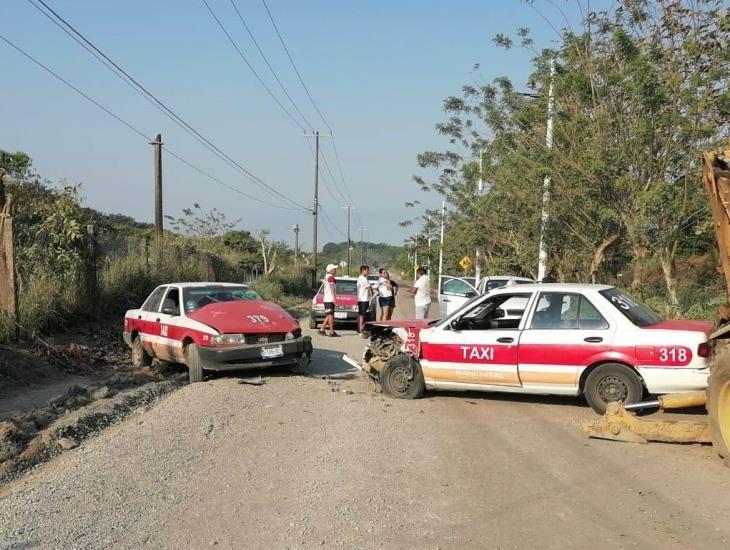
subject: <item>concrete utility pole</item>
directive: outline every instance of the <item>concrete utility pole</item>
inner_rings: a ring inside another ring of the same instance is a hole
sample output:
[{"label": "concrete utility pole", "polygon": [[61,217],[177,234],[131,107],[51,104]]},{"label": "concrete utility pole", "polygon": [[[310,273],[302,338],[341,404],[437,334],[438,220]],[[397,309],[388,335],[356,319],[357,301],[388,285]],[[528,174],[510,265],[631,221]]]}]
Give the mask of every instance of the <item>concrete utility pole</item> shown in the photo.
[{"label": "concrete utility pole", "polygon": [[318,217],[319,203],[318,199],[319,177],[319,134],[318,130],[315,134],[315,167],[314,188],[313,211],[313,266],[316,278],[317,271],[318,249]]},{"label": "concrete utility pole", "polygon": [[361,246],[361,259],[360,261],[361,265],[365,264],[365,259],[364,238],[364,233],[368,230],[365,228],[360,228],[361,236],[360,244]]},{"label": "concrete utility pole", "polygon": [[315,131],[314,134],[304,134],[305,138],[314,137],[315,139],[315,151],[314,155],[315,159],[314,196],[312,214],[313,212],[313,267],[316,281],[317,272],[318,254],[318,224],[319,202],[318,196],[319,182],[319,143],[320,137],[331,137],[331,134],[325,135],[321,135],[319,131]]},{"label": "concrete utility pole", "polygon": [[347,248],[347,275],[350,276],[351,274],[351,265],[352,261],[351,254],[351,210],[355,207],[351,206],[343,206],[343,208],[347,210]]},{"label": "concrete utility pole", "polygon": [[[550,188],[551,180],[550,175],[545,175],[543,185],[543,192],[541,221],[537,280],[541,283],[547,274],[547,259],[548,255],[546,241],[546,235],[549,218],[547,209],[550,197]],[[552,59],[550,65],[550,80],[548,102],[546,140],[546,145],[548,149],[552,149],[553,141],[554,96],[555,63],[555,59]]]},{"label": "concrete utility pole", "polygon": [[155,234],[159,244],[163,235],[163,209],[162,186],[162,141],[161,134],[157,133],[155,137],[155,141],[149,143],[153,146],[154,193],[154,199],[155,203],[154,214],[154,220]]},{"label": "concrete utility pole", "polygon": [[441,217],[440,238],[439,261],[438,269],[439,285],[442,276],[443,268],[443,254],[444,238],[445,216],[446,211],[445,208],[445,201],[442,201]]},{"label": "concrete utility pole", "polygon": [[299,234],[300,228],[298,224],[296,224],[292,227],[294,234],[294,264],[296,265],[298,261],[299,249]]}]

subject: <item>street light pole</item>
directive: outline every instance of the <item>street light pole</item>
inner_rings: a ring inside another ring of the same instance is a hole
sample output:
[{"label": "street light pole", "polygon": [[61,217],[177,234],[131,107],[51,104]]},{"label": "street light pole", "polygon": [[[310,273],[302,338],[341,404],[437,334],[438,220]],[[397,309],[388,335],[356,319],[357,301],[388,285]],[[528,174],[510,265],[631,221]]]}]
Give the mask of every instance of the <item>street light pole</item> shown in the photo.
[{"label": "street light pole", "polygon": [[[538,282],[542,282],[546,276],[548,254],[546,240],[546,235],[549,219],[549,215],[547,209],[550,197],[550,191],[551,179],[549,174],[546,174],[543,183],[543,191],[540,235],[538,265],[538,274],[537,278]],[[554,95],[555,65],[555,59],[553,58],[550,64],[550,80],[548,102],[546,140],[546,147],[552,150],[553,142]]]}]

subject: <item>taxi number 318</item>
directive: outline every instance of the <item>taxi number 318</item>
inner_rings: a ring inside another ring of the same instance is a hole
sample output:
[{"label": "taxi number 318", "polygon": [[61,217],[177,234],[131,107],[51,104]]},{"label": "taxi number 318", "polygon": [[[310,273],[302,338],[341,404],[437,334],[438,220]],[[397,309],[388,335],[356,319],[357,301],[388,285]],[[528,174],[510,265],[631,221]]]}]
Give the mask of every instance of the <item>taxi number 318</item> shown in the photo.
[{"label": "taxi number 318", "polygon": [[687,350],[682,348],[659,348],[659,360],[662,362],[678,362],[683,363],[688,360]]}]

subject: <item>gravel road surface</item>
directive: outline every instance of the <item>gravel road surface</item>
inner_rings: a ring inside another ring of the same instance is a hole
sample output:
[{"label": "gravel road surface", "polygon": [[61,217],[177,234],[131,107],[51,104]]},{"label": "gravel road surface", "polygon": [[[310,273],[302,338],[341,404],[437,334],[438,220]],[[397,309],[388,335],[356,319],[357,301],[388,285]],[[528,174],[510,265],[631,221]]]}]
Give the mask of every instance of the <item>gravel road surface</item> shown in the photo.
[{"label": "gravel road surface", "polygon": [[[413,402],[387,399],[373,391],[373,385],[341,360],[343,352],[359,357],[364,343],[350,330],[338,339],[315,336],[316,353],[306,376],[267,372],[262,386],[241,384],[235,376],[218,377],[186,387],[0,489],[0,548],[301,548],[320,547],[373,548],[730,548],[730,473],[706,446],[636,445],[589,440],[581,434],[580,424],[595,415],[578,399],[467,393],[438,393]],[[408,316],[413,306],[404,292],[395,314]]]}]

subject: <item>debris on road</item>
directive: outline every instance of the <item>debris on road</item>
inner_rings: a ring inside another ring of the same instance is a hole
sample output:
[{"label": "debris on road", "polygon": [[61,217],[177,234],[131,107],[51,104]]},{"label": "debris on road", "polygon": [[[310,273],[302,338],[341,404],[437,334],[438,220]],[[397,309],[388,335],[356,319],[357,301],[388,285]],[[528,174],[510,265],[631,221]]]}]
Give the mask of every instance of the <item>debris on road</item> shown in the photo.
[{"label": "debris on road", "polygon": [[265,384],[265,380],[259,375],[258,377],[254,378],[243,378],[238,380],[238,384],[252,385],[257,386],[261,386]]}]

